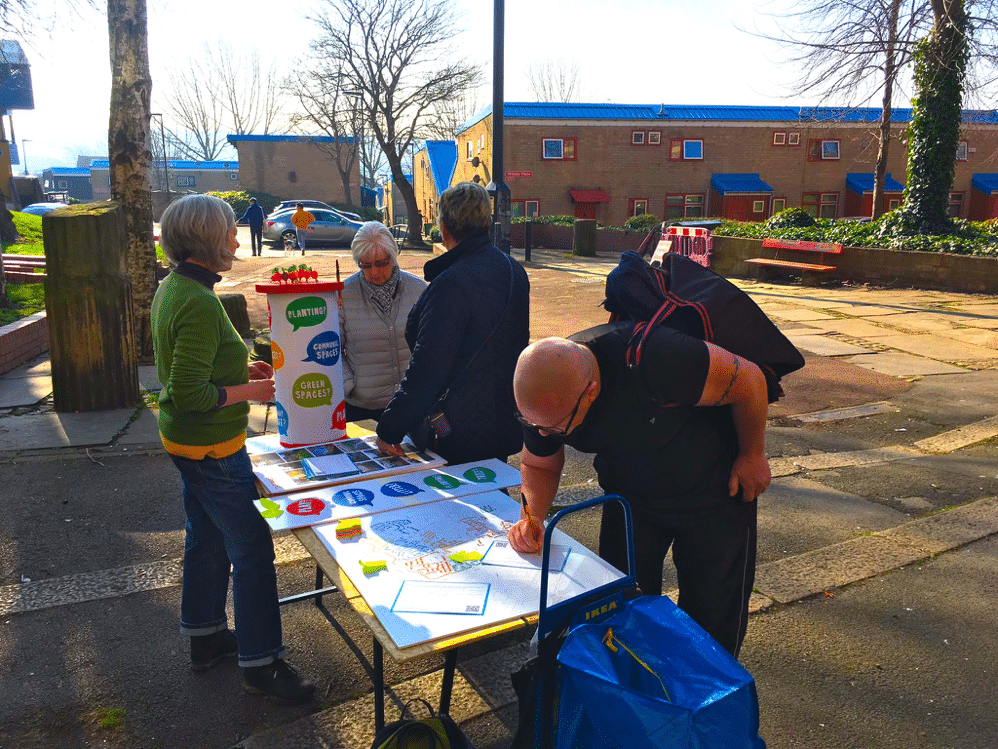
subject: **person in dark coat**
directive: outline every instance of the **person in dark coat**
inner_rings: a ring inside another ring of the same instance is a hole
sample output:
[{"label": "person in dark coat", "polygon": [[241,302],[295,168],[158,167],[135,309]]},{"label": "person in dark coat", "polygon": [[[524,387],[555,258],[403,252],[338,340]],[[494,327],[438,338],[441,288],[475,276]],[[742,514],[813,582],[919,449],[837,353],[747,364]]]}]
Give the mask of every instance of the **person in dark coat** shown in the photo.
[{"label": "person in dark coat", "polygon": [[255,198],[250,198],[248,206],[242,217],[238,221],[238,223],[248,223],[250,230],[252,256],[262,256],[262,238],[263,226],[266,214]]},{"label": "person in dark coat", "polygon": [[515,416],[513,379],[517,358],[529,341],[529,282],[525,271],[513,258],[494,247],[488,234],[492,219],[489,194],[478,184],[463,182],[443,192],[439,201],[439,226],[446,253],[424,264],[424,278],[430,283],[407,317],[406,338],[412,353],[403,381],[382,415],[377,431],[379,448],[401,455],[400,443],[406,434],[418,429],[424,419],[436,413],[440,397],[446,393],[442,409],[449,427],[438,430],[427,446],[453,464],[493,458],[504,460],[522,448],[522,430]]}]

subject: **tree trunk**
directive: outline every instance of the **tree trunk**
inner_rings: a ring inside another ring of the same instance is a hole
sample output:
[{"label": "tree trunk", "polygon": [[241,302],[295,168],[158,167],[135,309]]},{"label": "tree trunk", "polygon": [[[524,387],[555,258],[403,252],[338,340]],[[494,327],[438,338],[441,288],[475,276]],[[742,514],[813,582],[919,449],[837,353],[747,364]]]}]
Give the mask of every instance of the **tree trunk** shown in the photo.
[{"label": "tree trunk", "polygon": [[156,261],[153,237],[152,199],[150,187],[152,156],[148,148],[149,140],[151,82],[148,59],[146,0],[108,0],[107,7],[112,79],[108,140],[112,197],[123,208],[128,241],[126,254],[128,274],[131,280],[135,343],[140,356],[152,356],[152,340],[150,324],[151,303],[157,286],[155,271]]},{"label": "tree trunk", "polygon": [[890,147],[893,85],[896,78],[896,49],[898,22],[901,0],[891,0],[888,46],[885,53],[883,105],[879,131],[878,155],[875,170],[875,176],[871,217],[874,221],[884,214],[883,197],[886,171]]},{"label": "tree trunk", "polygon": [[[11,244],[21,238],[13,222],[13,218],[12,214],[0,199],[0,246],[5,246]],[[7,285],[3,265],[2,257],[0,257],[0,308],[9,308],[13,306],[10,301],[7,294]]]},{"label": "tree trunk", "polygon": [[427,245],[423,239],[422,232],[422,215],[419,210],[412,184],[403,175],[400,168],[396,169],[393,163],[392,174],[397,188],[406,203],[408,215],[408,231],[405,246],[422,249],[426,249]]}]

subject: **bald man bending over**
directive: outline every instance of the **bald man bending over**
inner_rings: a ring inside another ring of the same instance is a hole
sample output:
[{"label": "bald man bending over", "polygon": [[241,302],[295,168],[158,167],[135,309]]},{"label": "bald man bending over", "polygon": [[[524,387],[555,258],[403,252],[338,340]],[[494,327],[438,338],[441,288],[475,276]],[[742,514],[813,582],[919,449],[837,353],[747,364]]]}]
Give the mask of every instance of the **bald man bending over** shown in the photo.
[{"label": "bald man bending over", "polygon": [[[601,325],[567,338],[545,338],[527,347],[518,359],[513,388],[525,438],[521,459],[522,489],[530,509],[508,532],[512,546],[521,552],[538,552],[544,531],[536,519],[545,518],[557,492],[564,463],[564,444],[595,455],[594,464],[603,490],[625,496],[632,509],[638,586],[647,594],[662,594],[662,565],[671,545],[680,588],[679,606],[736,657],[746,630],[748,602],[754,579],[756,543],[756,499],[769,485],[771,476],[763,445],[768,404],[765,377],[756,365],[712,344],[660,326],[646,340],[639,366],[629,370],[624,357],[635,322]],[[604,505],[599,555],[623,571],[627,566],[623,514],[618,504]]]}]

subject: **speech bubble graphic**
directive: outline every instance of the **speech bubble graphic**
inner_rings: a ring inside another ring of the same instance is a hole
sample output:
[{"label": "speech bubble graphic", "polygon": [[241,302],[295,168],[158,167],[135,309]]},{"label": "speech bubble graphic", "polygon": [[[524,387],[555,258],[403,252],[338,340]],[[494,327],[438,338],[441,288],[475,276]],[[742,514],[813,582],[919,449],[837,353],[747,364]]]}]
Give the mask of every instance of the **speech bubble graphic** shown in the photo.
[{"label": "speech bubble graphic", "polygon": [[373,505],[374,493],[366,489],[359,488],[341,490],[335,493],[332,497],[332,501],[341,506],[350,506]]},{"label": "speech bubble graphic", "polygon": [[280,435],[286,435],[287,433],[289,421],[288,420],[288,415],[286,410],[279,402],[275,403],[275,407],[277,418],[278,431]]},{"label": "speech bubble graphic", "polygon": [[425,485],[442,490],[450,490],[460,486],[464,483],[452,476],[441,474],[437,474],[424,478]]},{"label": "speech bubble graphic", "polygon": [[285,356],[283,350],[276,341],[271,340],[272,358],[272,365],[274,370],[278,370],[284,367],[285,361]]},{"label": "speech bubble graphic", "polygon": [[311,327],[320,324],[326,320],[327,314],[327,304],[321,297],[304,297],[291,302],[286,309],[286,318],[296,331],[303,327]]},{"label": "speech bubble graphic", "polygon": [[320,499],[313,497],[307,497],[288,504],[287,511],[291,514],[298,516],[319,516],[325,508],[325,502]]},{"label": "speech bubble graphic", "polygon": [[346,427],[345,410],[345,401],[341,401],[334,411],[332,416],[331,425],[331,430],[345,431]]},{"label": "speech bubble graphic", "polygon": [[488,468],[480,466],[469,469],[463,473],[464,478],[475,483],[493,483],[498,475],[492,470]]},{"label": "speech bubble graphic", "polygon": [[302,362],[313,362],[325,366],[333,366],[339,361],[341,348],[339,334],[334,331],[324,331],[314,337],[307,346],[307,356]]},{"label": "speech bubble graphic", "polygon": [[325,374],[317,373],[310,373],[301,376],[296,380],[292,388],[292,397],[295,403],[304,408],[312,408],[325,405],[332,405],[332,385],[329,379]]},{"label": "speech bubble graphic", "polygon": [[261,510],[261,515],[267,519],[280,517],[284,512],[278,503],[270,499],[264,497],[259,500],[261,505],[266,509]]},{"label": "speech bubble graphic", "polygon": [[400,497],[411,496],[426,491],[421,488],[407,482],[399,481],[394,481],[381,486],[381,492],[387,496]]}]

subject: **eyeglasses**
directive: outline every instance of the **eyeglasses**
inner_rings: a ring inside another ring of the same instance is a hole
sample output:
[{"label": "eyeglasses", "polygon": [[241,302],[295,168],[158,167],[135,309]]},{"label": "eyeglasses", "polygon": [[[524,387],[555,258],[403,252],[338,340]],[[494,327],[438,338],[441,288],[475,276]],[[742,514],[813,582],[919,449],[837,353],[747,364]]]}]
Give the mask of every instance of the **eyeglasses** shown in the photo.
[{"label": "eyeglasses", "polygon": [[393,260],[387,259],[379,260],[372,263],[359,262],[358,265],[361,270],[369,270],[373,268],[383,269],[391,265]]},{"label": "eyeglasses", "polygon": [[566,436],[570,431],[575,418],[581,406],[582,401],[584,397],[588,392],[594,382],[590,381],[580,395],[568,418],[565,428],[561,429],[554,427],[542,426],[529,421],[523,417],[519,410],[516,410],[515,416],[520,423],[528,427],[540,430],[550,435],[561,437]]}]

